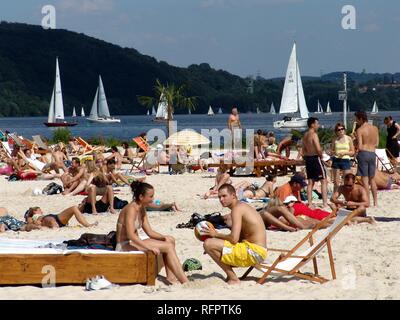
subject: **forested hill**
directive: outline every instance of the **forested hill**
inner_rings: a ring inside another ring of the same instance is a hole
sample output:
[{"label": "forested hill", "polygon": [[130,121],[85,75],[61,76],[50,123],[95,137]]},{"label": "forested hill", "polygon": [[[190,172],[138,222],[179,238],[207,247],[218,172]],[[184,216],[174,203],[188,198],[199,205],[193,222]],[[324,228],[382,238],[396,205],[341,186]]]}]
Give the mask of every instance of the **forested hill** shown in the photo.
[{"label": "forested hill", "polygon": [[[39,116],[46,115],[54,83],[55,71],[55,58],[59,57],[61,77],[66,115],[70,115],[74,106],[79,108],[84,105],[87,114],[90,110],[98,82],[98,77],[101,73],[112,115],[145,114],[147,110],[137,102],[137,95],[152,95],[156,78],[165,83],[185,84],[187,95],[198,97],[196,113],[206,113],[209,105],[222,108],[226,112],[234,105],[238,106],[241,112],[255,111],[258,106],[262,111],[268,111],[272,102],[279,106],[282,92],[283,80],[266,80],[259,78],[251,81],[221,70],[215,70],[205,63],[184,68],[175,67],[149,56],[143,55],[134,49],[124,48],[81,34],[64,30],[45,30],[38,26],[0,22],[0,116]],[[337,101],[337,93],[341,85],[339,80],[334,77],[330,79],[311,78],[304,83],[305,95],[311,111],[319,98],[322,104],[329,99],[334,110],[339,109],[341,104]],[[358,84],[354,83],[354,105],[365,105],[369,108],[378,94],[378,103],[381,102],[380,109],[398,108],[400,99],[399,90],[388,88],[376,91],[369,95],[368,91],[361,97],[356,89]],[[395,77],[389,77],[392,82]]]}]

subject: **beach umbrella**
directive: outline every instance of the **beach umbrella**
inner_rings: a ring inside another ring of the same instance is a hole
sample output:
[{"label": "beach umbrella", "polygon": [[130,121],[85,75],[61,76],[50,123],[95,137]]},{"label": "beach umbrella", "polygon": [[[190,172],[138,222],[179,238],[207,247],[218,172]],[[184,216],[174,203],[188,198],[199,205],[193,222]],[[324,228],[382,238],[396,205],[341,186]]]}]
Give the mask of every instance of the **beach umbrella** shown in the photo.
[{"label": "beach umbrella", "polygon": [[209,139],[206,137],[194,131],[190,130],[183,130],[172,135],[166,140],[164,141],[164,145],[170,145],[185,146],[192,145],[190,146],[201,145],[207,145],[211,143]]}]

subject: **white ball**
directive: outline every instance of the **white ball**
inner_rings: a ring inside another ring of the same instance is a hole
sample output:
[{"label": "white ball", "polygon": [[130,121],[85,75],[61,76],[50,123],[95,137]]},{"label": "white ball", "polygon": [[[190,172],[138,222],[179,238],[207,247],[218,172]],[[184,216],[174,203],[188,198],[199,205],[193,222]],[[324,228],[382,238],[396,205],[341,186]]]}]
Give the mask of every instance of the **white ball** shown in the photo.
[{"label": "white ball", "polygon": [[203,230],[209,230],[210,228],[210,223],[206,221],[203,221],[199,222],[196,226],[197,231],[200,236],[203,236],[204,234]]}]

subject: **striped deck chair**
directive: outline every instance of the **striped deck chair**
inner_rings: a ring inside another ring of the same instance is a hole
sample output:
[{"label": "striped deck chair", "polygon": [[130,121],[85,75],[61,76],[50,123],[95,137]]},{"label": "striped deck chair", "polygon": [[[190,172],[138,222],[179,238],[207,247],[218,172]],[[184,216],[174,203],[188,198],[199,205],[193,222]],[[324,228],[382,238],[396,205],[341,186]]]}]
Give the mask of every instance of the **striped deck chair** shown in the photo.
[{"label": "striped deck chair", "polygon": [[[331,241],[334,237],[357,213],[357,211],[352,212],[344,209],[340,209],[334,222],[329,228],[321,231],[316,241],[314,241],[314,236],[328,220],[333,217],[334,213],[329,216],[318,224],[312,231],[291,250],[268,249],[269,252],[283,252],[272,264],[264,262],[254,267],[250,267],[241,279],[245,279],[254,268],[255,268],[263,273],[261,277],[258,281],[259,284],[263,284],[268,276],[290,276],[320,283],[324,283],[329,280],[319,275],[317,260],[317,256],[323,249],[327,248],[331,272],[332,278],[336,280],[336,275],[332,250]],[[307,265],[311,260],[313,263],[314,273],[304,273],[299,270]],[[311,246],[303,252],[299,250],[305,246],[308,241]]]},{"label": "striped deck chair", "polygon": [[135,168],[139,170],[140,170],[141,166],[143,166],[144,163],[147,155],[150,152],[151,148],[147,141],[141,137],[137,137],[132,139],[137,145],[140,148],[144,151],[144,155],[141,157],[139,162],[137,161],[133,162],[132,167],[130,171],[131,173]]},{"label": "striped deck chair", "polygon": [[382,171],[384,171],[391,174],[395,172],[395,168],[387,155],[387,153],[385,149],[376,149],[375,152],[377,160],[377,168]]}]

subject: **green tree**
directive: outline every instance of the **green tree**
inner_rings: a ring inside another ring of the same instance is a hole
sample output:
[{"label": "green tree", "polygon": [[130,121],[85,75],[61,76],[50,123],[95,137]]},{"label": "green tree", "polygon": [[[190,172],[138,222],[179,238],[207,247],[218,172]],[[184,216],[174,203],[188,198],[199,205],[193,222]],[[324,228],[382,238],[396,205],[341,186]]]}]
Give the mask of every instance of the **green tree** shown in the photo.
[{"label": "green tree", "polygon": [[156,83],[154,89],[155,97],[145,96],[139,96],[138,99],[139,103],[151,109],[153,105],[157,104],[162,94],[167,103],[167,111],[168,115],[167,122],[167,132],[169,137],[172,131],[172,125],[173,115],[175,108],[184,107],[191,111],[195,110],[196,97],[186,97],[184,94],[184,86],[177,86],[174,84],[169,84],[163,85],[157,78]]}]

